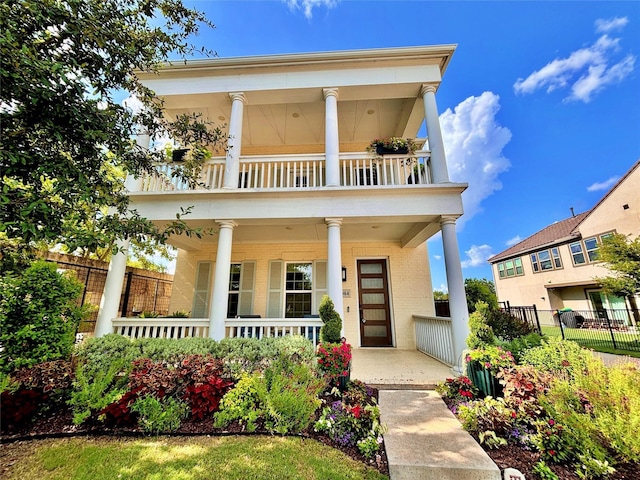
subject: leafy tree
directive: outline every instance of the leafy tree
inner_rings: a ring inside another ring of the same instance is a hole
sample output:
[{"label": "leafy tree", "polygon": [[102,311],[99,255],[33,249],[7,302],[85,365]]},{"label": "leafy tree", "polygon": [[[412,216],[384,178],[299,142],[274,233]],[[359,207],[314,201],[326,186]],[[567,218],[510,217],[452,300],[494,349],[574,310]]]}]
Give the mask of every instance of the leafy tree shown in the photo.
[{"label": "leafy tree", "polygon": [[433,292],[434,298],[434,300],[448,300],[448,293],[442,291],[436,290]]},{"label": "leafy tree", "polygon": [[[40,241],[64,244],[72,251],[85,248],[93,251],[111,245],[114,238],[151,239],[162,244],[173,233],[199,234],[188,228],[178,213],[175,221],[163,227],[157,227],[130,208],[122,176],[114,174],[114,169],[135,177],[153,170],[165,157],[166,151],[142,148],[134,139],[135,132],[148,133],[152,140],[167,136],[191,148],[189,157],[174,174],[193,184],[207,153],[207,146],[221,142],[223,133],[197,116],[184,115],[172,121],[164,119],[162,103],[137,79],[136,72],[154,72],[172,55],[183,57],[213,53],[198,49],[188,41],[202,25],[213,26],[202,13],[185,7],[180,0],[124,0],[117,2],[98,0],[1,0],[0,9],[0,119],[3,128],[0,143],[0,233],[29,247]],[[124,91],[138,100],[141,108],[129,108],[118,103]],[[86,229],[87,222],[93,223],[94,228]]]},{"label": "leafy tree", "polygon": [[635,296],[640,293],[640,236],[633,240],[621,234],[615,234],[604,239],[598,251],[599,259],[605,262],[607,268],[611,271],[613,275],[595,279],[602,287],[604,292],[629,299],[637,323],[640,322]]},{"label": "leafy tree", "polygon": [[465,287],[467,303],[469,313],[473,313],[476,308],[476,303],[480,301],[486,303],[490,311],[498,309],[498,302],[495,287],[492,281],[485,279],[467,278],[465,281]]}]

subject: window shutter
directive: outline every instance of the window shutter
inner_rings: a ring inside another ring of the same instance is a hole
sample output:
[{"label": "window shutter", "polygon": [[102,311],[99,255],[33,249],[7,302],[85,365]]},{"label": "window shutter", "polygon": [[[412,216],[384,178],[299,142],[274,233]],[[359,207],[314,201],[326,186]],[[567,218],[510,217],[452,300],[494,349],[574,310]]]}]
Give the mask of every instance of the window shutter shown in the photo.
[{"label": "window shutter", "polygon": [[240,287],[238,309],[238,315],[248,315],[253,314],[253,299],[256,263],[252,260],[247,262],[242,262],[241,269]]},{"label": "window shutter", "polygon": [[327,261],[324,260],[314,261],[313,272],[314,270],[314,280],[313,284],[314,288],[314,304],[312,307],[313,314],[318,314],[319,305],[323,296],[327,294]]},{"label": "window shutter", "polygon": [[205,318],[209,316],[208,305],[210,294],[210,279],[212,266],[212,262],[208,261],[202,261],[197,264],[196,278],[195,283],[193,305],[191,316],[193,318]]},{"label": "window shutter", "polygon": [[271,261],[269,265],[269,280],[267,306],[267,318],[283,318],[282,307],[282,300],[283,288],[282,284],[283,280],[283,261]]}]

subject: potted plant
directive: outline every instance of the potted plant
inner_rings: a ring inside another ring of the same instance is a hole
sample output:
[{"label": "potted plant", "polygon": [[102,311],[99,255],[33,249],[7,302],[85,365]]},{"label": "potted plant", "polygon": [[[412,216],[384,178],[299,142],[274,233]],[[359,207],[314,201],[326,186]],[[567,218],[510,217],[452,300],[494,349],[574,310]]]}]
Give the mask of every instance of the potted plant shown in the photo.
[{"label": "potted plant", "polygon": [[496,346],[490,345],[483,348],[474,349],[468,352],[465,358],[467,365],[467,375],[484,396],[492,396],[494,399],[502,394],[502,386],[497,379],[496,375],[501,369],[513,367],[515,363],[512,353]]},{"label": "potted plant", "polygon": [[332,384],[336,385],[343,392],[350,379],[350,371],[352,354],[351,351],[351,345],[343,338],[340,343],[334,343],[326,342],[318,344],[316,354],[319,368]]},{"label": "potted plant", "polygon": [[397,137],[387,137],[383,138],[377,138],[371,141],[370,145],[367,147],[367,151],[374,152],[378,155],[393,154],[411,154],[415,151],[416,145],[412,139]]}]

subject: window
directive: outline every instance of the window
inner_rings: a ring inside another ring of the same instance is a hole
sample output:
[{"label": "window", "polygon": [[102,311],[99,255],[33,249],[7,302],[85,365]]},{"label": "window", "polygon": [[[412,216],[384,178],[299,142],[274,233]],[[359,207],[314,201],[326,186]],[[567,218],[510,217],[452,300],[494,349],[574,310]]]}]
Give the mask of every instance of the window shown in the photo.
[{"label": "window", "polygon": [[598,250],[600,244],[607,238],[613,235],[613,232],[608,232],[596,236],[587,238],[581,241],[570,244],[570,249],[572,256],[574,265],[579,265],[599,261],[599,256]]},{"label": "window", "polygon": [[286,265],[285,290],[285,318],[300,318],[311,314],[313,289],[312,286],[312,263],[290,263]]},{"label": "window", "polygon": [[234,318],[238,316],[238,311],[240,288],[240,284],[241,264],[231,264],[230,269],[229,286],[229,290],[227,314],[227,318]]},{"label": "window", "polygon": [[504,261],[498,263],[498,268],[499,278],[511,277],[516,276],[520,276],[524,274],[521,257],[516,259]]},{"label": "window", "polygon": [[577,242],[570,244],[570,249],[574,265],[581,265],[586,263],[586,261],[581,242]]},{"label": "window", "polygon": [[553,248],[537,252],[530,255],[534,273],[538,273],[544,271],[563,268],[558,248]]}]

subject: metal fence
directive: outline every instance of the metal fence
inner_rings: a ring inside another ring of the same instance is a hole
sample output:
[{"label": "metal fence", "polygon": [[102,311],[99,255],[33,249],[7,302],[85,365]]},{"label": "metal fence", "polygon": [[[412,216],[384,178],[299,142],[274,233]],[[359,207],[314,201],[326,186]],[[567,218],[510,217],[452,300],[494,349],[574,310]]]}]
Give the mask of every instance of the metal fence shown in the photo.
[{"label": "metal fence", "polygon": [[577,310],[566,309],[558,310],[539,310],[534,306],[507,306],[501,309],[515,316],[535,327],[538,332],[550,336],[555,336],[574,341],[585,347],[601,350],[631,351],[640,352],[640,329],[638,323],[638,313],[625,309]]},{"label": "metal fence", "polygon": [[[173,279],[159,278],[169,276],[152,272],[145,274],[143,270],[136,269],[126,271],[118,313],[118,317],[136,316],[143,312],[153,312],[159,315],[168,315]],[[74,271],[78,279],[84,286],[78,304],[94,306],[89,317],[81,323],[78,329],[79,333],[93,332],[106,279],[108,268],[94,265],[83,265],[76,262],[67,262],[56,258],[55,261],[61,269]]]}]

